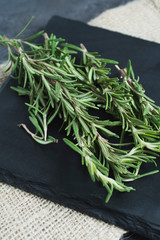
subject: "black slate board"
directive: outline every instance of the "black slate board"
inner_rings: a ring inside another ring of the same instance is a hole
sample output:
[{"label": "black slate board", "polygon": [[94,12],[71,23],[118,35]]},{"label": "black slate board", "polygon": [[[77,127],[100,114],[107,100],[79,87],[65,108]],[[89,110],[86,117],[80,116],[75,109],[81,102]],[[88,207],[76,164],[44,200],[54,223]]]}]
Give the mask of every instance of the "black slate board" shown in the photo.
[{"label": "black slate board", "polygon": [[[87,214],[119,226],[128,230],[138,233],[151,239],[160,239],[160,194],[158,190],[160,186],[160,174],[158,174],[140,179],[129,184],[137,189],[135,192],[127,193],[120,193],[115,191],[109,203],[105,205],[106,190],[98,183],[94,183],[91,181],[86,168],[82,166],[79,155],[71,150],[63,143],[62,139],[66,134],[62,132],[58,134],[57,129],[60,124],[58,120],[50,129],[51,134],[59,139],[59,144],[55,144],[44,146],[35,143],[29,135],[24,131],[16,126],[19,123],[26,123],[29,128],[32,128],[28,118],[27,108],[24,104],[25,98],[18,97],[16,93],[10,89],[10,85],[17,85],[14,79],[8,79],[8,81],[1,90],[0,97],[0,161],[0,180],[23,189]],[[76,44],[84,43],[89,51],[97,51],[104,57],[120,61],[120,67],[126,66],[127,60],[131,58],[136,75],[141,75],[141,81],[146,89],[149,96],[155,99],[157,104],[160,104],[159,94],[160,84],[159,80],[160,74],[160,45],[121,34],[89,26],[83,23],[58,17],[53,17],[49,22],[45,29],[49,34],[53,32],[59,37],[65,38],[68,42]],[[148,164],[143,167],[143,172],[155,169],[152,164]],[[157,168],[160,169],[160,163]]]}]

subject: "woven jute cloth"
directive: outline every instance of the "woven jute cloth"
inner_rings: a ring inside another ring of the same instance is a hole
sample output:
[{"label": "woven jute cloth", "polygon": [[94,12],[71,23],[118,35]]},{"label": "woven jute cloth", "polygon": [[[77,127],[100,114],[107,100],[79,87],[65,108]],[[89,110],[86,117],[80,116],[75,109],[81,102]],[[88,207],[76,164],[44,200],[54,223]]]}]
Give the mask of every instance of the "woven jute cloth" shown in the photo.
[{"label": "woven jute cloth", "polygon": [[119,240],[120,235],[122,234],[123,230],[119,229],[116,227],[82,214],[44,199],[30,194],[5,184],[1,184],[0,191],[1,200],[0,203],[0,207],[1,211],[0,216],[0,239],[7,240],[73,240],[71,239],[98,240],[104,239],[107,240]]},{"label": "woven jute cloth", "polygon": [[[77,240],[119,240],[122,235],[125,231],[119,228],[96,219],[85,215],[42,198],[15,188],[4,183],[0,183],[0,240]],[[88,24],[124,33],[133,36],[157,42],[160,42],[160,0],[137,0],[120,7],[114,9],[108,10],[104,12],[96,18],[90,21]],[[0,65],[0,84],[4,81],[8,75],[2,72],[3,67]]]},{"label": "woven jute cloth", "polygon": [[132,36],[160,43],[160,0],[137,0],[135,1],[129,2],[128,4],[112,9],[106,11],[94,19],[89,22],[90,25],[96,26],[110,30],[111,30],[123,33]]}]

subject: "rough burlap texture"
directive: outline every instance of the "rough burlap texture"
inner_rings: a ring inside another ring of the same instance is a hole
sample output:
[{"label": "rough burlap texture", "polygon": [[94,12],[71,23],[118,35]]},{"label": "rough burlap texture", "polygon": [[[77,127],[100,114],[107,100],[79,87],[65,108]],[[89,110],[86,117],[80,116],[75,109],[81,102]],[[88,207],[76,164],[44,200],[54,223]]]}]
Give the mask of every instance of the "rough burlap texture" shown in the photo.
[{"label": "rough burlap texture", "polygon": [[[125,231],[119,228],[75,211],[39,197],[25,192],[3,183],[0,183],[0,240],[69,240],[119,240],[121,236]],[[90,21],[88,24],[120,32],[133,36],[157,42],[160,42],[160,0],[137,0],[120,7],[106,11],[96,18]],[[2,83],[7,76],[7,74],[2,73],[2,66],[0,66],[0,83]]]},{"label": "rough burlap texture", "polygon": [[89,22],[89,24],[95,26],[123,33],[132,36],[160,43],[160,0],[137,0],[135,1],[129,2],[128,4],[112,9],[106,11],[94,19]]}]

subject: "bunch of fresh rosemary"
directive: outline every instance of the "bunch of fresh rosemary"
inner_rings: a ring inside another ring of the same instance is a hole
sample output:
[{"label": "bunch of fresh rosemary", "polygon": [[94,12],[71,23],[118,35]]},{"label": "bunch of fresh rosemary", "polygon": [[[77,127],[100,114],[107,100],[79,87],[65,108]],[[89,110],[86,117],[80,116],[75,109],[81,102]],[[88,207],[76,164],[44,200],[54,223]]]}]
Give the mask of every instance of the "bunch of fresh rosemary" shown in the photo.
[{"label": "bunch of fresh rosemary", "polygon": [[[114,189],[121,191],[129,191],[134,189],[125,185],[124,181],[131,181],[140,177],[158,172],[156,171],[146,173],[142,175],[139,174],[140,167],[143,162],[154,162],[155,155],[160,152],[160,108],[156,106],[152,100],[145,95],[143,87],[138,82],[135,78],[130,60],[126,69],[120,69],[117,62],[102,58],[96,53],[89,53],[83,44],[79,47],[71,44],[65,43],[63,39],[57,38],[52,33],[50,37],[42,31],[26,39],[9,39],[4,36],[0,36],[1,44],[8,47],[9,58],[7,64],[7,71],[12,68],[13,75],[18,81],[18,87],[11,87],[20,95],[27,95],[29,100],[26,104],[28,107],[30,121],[35,126],[36,132],[32,133],[25,124],[19,124],[39,143],[46,144],[58,141],[47,133],[48,126],[58,117],[62,119],[66,132],[66,136],[73,135],[73,141],[64,138],[65,143],[80,154],[82,158],[82,164],[85,164],[93,181],[97,180],[101,182],[108,192],[106,203],[110,198]],[[90,113],[90,109],[102,110],[106,111],[106,116],[111,115],[113,120],[108,119],[102,120],[98,117]],[[107,64],[116,64],[115,66],[121,74],[121,78],[110,78],[111,69],[107,67]],[[44,42],[40,44],[29,42],[43,34],[44,36]],[[129,134],[132,138],[131,142],[124,143],[124,134]],[[120,137],[114,132],[114,128],[118,126],[122,129]],[[76,56],[78,52],[81,52],[82,58],[78,64]],[[111,142],[113,138],[119,138],[117,144]]]}]

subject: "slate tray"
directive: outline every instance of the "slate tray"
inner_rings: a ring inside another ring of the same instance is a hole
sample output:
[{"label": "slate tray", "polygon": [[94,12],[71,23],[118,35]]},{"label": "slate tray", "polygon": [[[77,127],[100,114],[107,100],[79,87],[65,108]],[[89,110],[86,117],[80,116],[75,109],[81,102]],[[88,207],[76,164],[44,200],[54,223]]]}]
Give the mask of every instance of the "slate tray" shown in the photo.
[{"label": "slate tray", "polygon": [[[19,123],[26,123],[29,128],[33,128],[28,119],[27,109],[24,103],[26,99],[18,96],[15,92],[10,89],[10,85],[17,85],[16,81],[12,79],[8,79],[1,89],[0,98],[0,174],[0,180],[9,184],[77,210],[89,215],[103,220],[152,239],[160,239],[160,174],[149,176],[129,184],[137,189],[135,192],[127,193],[120,193],[115,191],[109,203],[105,205],[106,190],[98,183],[92,182],[85,167],[81,165],[80,156],[63,143],[62,139],[66,133],[56,131],[61,122],[57,121],[50,129],[50,134],[59,139],[59,144],[52,144],[47,146],[43,146],[35,143],[29,135],[24,131],[16,126]],[[84,43],[89,51],[97,51],[104,57],[111,59],[118,60],[121,67],[126,66],[128,59],[131,58],[136,75],[140,75],[142,84],[146,89],[147,94],[152,98],[154,98],[157,104],[160,104],[159,94],[160,84],[160,45],[155,43],[146,41],[131,37],[118,33],[89,26],[81,22],[69,20],[59,17],[53,17],[49,22],[45,29],[48,34],[53,33],[60,37],[65,38],[68,42],[76,44]],[[156,169],[151,163],[143,166],[143,172]],[[160,169],[160,163],[157,168]]]}]

